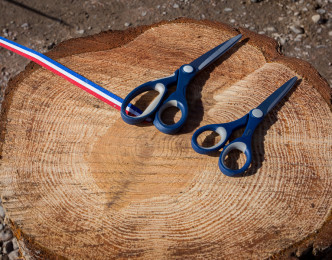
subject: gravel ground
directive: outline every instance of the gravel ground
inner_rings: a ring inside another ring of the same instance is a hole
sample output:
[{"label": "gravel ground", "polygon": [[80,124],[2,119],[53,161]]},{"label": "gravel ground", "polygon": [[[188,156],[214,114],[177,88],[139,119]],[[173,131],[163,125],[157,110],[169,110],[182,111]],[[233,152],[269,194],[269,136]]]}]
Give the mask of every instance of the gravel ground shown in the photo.
[{"label": "gravel ground", "polygon": [[[0,35],[40,52],[44,53],[51,49],[57,44],[67,39],[95,34],[107,30],[123,30],[129,27],[148,24],[164,20],[170,20],[180,17],[187,17],[201,20],[205,19],[227,23],[235,27],[243,27],[261,34],[265,34],[277,40],[283,53],[288,56],[297,57],[307,61],[313,65],[328,82],[332,86],[332,0],[210,0],[134,0],[130,1],[122,0],[113,1],[99,0],[59,0],[55,1],[47,0],[0,0]],[[25,68],[29,61],[0,47],[0,105],[2,100],[5,87],[10,79]],[[17,242],[9,228],[3,222],[5,211],[0,206],[0,259],[17,259]],[[313,252],[306,252],[307,256]]]}]

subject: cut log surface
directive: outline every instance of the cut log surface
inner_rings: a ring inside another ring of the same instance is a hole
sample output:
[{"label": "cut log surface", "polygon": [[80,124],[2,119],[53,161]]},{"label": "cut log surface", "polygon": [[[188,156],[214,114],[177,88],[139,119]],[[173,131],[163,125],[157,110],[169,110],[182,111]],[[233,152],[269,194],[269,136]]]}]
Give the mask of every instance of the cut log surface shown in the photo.
[{"label": "cut log surface", "polygon": [[[263,258],[282,255],[288,250],[317,237],[328,228],[331,235],[332,175],[332,127],[331,96],[329,86],[309,64],[300,60],[283,57],[277,51],[277,44],[271,39],[242,29],[238,31],[222,24],[184,20],[179,20],[118,32],[107,32],[95,36],[67,41],[47,55],[123,98],[134,88],[144,82],[172,74],[181,64],[188,63],[213,47],[241,32],[244,39],[226,55],[195,78],[188,87],[189,120],[177,135],[164,135],[151,124],[136,126],[124,124],[118,111],[56,75],[33,63],[9,85],[1,117],[2,132],[0,187],[7,220],[11,224],[20,243],[26,247],[27,255],[36,258],[102,259],[121,258],[159,259],[168,258],[236,259]],[[206,124],[227,122],[240,118],[294,75],[301,79],[294,88],[267,116],[256,130],[253,139],[253,162],[249,170],[238,178],[226,177],[218,169],[218,157],[197,154],[191,147],[191,136],[197,128]]]}]

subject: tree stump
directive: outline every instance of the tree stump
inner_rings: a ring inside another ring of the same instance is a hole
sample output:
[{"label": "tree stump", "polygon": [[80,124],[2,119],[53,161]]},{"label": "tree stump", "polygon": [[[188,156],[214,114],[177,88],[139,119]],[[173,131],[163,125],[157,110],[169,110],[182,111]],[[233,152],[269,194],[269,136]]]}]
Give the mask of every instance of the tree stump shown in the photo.
[{"label": "tree stump", "polygon": [[[157,259],[169,258],[236,259],[284,257],[291,253],[299,255],[307,248],[322,250],[331,244],[332,138],[331,92],[328,85],[308,63],[294,58],[282,57],[274,40],[243,29],[236,30],[224,24],[182,19],[118,32],[105,32],[94,36],[65,41],[47,55],[123,98],[134,88],[144,82],[169,75],[181,65],[196,58],[206,51],[240,32],[244,35],[242,41],[215,64],[196,77],[188,87],[189,119],[178,135],[165,135],[150,124],[135,126],[124,124],[118,111],[56,75],[32,63],[13,80],[7,90],[1,116],[1,194],[8,221],[25,252],[27,258],[113,259],[124,258]],[[193,132],[202,125],[232,121],[242,116],[261,102],[278,87],[295,75],[302,79],[277,107],[272,110],[256,130],[253,140],[253,163],[249,171],[239,178],[230,178],[219,172],[217,156],[206,156],[195,153],[190,143]]]}]

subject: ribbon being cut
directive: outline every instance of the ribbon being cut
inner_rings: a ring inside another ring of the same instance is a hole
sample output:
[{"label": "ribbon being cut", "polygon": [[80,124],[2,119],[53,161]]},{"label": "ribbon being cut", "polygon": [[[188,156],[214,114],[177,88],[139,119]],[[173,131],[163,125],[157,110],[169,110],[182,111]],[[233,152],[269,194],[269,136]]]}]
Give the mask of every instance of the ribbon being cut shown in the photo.
[{"label": "ribbon being cut", "polygon": [[[64,78],[70,82],[96,97],[106,103],[110,105],[120,111],[123,99],[82,76],[59,63],[42,54],[38,52],[16,43],[3,37],[0,37],[0,46],[12,51],[33,61],[56,74]],[[141,114],[141,110],[131,104],[127,105],[127,113],[137,116]]]}]

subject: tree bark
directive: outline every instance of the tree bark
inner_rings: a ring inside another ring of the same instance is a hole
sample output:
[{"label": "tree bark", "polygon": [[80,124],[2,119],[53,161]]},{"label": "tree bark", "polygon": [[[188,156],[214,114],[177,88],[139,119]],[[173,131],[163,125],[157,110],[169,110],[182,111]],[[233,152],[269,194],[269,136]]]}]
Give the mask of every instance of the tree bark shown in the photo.
[{"label": "tree bark", "polygon": [[[304,61],[282,56],[275,41],[241,28],[237,30],[219,23],[182,19],[133,29],[122,32],[106,32],[93,36],[66,41],[47,55],[123,98],[134,88],[144,82],[172,74],[180,65],[190,62],[208,50],[240,32],[243,36],[242,41],[213,65],[198,75],[188,86],[189,119],[179,134],[170,136],[161,133],[151,124],[136,126],[124,124],[119,112],[70,83],[35,64],[31,64],[11,82],[7,90],[1,116],[1,160],[0,187],[7,218],[28,258],[111,259],[125,258],[158,259],[168,258],[239,259],[300,256],[309,252],[319,254],[331,245],[332,137],[331,89],[314,68]],[[256,130],[253,139],[253,163],[249,170],[240,178],[230,178],[219,172],[217,156],[206,156],[195,153],[190,144],[192,134],[199,127],[206,124],[228,122],[239,118],[258,105],[277,88],[293,76],[297,76],[301,79],[291,92],[271,111]]]}]

